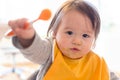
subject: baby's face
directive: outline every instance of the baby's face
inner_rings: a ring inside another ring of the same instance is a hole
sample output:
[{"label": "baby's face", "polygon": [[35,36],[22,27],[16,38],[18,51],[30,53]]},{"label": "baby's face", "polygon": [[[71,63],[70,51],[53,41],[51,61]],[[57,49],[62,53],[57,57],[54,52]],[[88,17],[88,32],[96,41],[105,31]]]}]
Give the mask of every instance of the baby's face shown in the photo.
[{"label": "baby's face", "polygon": [[67,12],[63,17],[60,24],[58,29],[55,35],[55,38],[57,42],[58,46],[62,53],[64,55],[70,58],[75,59],[81,58],[83,56],[89,52],[94,42],[95,38],[95,34],[93,29],[92,28],[92,24],[90,20],[87,16],[82,14],[79,12],[75,10],[70,10],[72,11]]}]

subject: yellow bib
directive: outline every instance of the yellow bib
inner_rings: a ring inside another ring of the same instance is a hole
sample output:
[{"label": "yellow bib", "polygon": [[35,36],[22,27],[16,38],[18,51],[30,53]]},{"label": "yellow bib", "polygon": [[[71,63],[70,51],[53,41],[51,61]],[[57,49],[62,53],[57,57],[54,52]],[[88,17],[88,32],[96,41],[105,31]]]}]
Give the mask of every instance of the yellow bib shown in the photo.
[{"label": "yellow bib", "polygon": [[56,44],[54,46],[54,61],[48,71],[44,77],[44,79],[42,80],[109,80],[109,72],[107,68],[107,66],[103,58],[98,57],[97,55],[92,52],[90,52],[86,55],[80,59],[76,60],[73,60],[66,57],[62,55],[62,54],[58,48]]}]

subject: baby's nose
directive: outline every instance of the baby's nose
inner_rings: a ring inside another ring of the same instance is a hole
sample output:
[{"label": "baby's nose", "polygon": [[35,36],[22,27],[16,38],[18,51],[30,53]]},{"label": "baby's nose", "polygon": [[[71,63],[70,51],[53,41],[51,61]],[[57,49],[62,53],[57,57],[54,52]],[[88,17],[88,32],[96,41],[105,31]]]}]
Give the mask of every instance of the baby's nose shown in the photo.
[{"label": "baby's nose", "polygon": [[74,37],[73,42],[74,45],[78,45],[78,46],[82,44],[82,41],[80,37],[79,36],[75,36],[77,37]]}]

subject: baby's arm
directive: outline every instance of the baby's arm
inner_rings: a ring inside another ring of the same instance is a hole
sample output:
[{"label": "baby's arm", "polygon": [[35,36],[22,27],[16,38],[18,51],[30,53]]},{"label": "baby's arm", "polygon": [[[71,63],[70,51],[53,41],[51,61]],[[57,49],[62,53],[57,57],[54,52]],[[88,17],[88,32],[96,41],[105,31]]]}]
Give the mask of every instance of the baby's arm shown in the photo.
[{"label": "baby's arm", "polygon": [[14,46],[18,48],[25,57],[34,62],[40,64],[44,64],[46,62],[50,55],[52,55],[52,41],[49,39],[43,39],[45,40],[42,39],[36,34],[34,39],[30,46],[26,48],[22,47],[22,45],[20,43],[18,38],[17,37],[13,37],[12,41],[13,41]]},{"label": "baby's arm", "polygon": [[27,20],[28,19],[22,18],[24,19],[16,19],[18,20],[9,21],[9,26],[11,26],[11,27],[14,32],[16,36],[14,37],[13,38],[13,43],[15,46],[16,47],[22,52],[24,56],[28,58],[30,60],[36,63],[40,64],[44,64],[47,60],[51,54],[52,50],[52,47],[50,39],[46,39],[42,40],[36,33],[34,29],[31,24],[27,26],[29,27],[27,29],[23,29],[24,25]]}]

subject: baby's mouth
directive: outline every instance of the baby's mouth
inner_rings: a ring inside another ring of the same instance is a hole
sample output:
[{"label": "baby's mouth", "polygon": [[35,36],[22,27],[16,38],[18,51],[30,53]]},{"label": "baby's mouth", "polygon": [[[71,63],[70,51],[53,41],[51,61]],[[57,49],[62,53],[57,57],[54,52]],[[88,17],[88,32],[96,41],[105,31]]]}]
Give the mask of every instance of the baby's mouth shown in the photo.
[{"label": "baby's mouth", "polygon": [[81,51],[77,48],[71,48],[71,50],[76,52],[79,51]]}]

